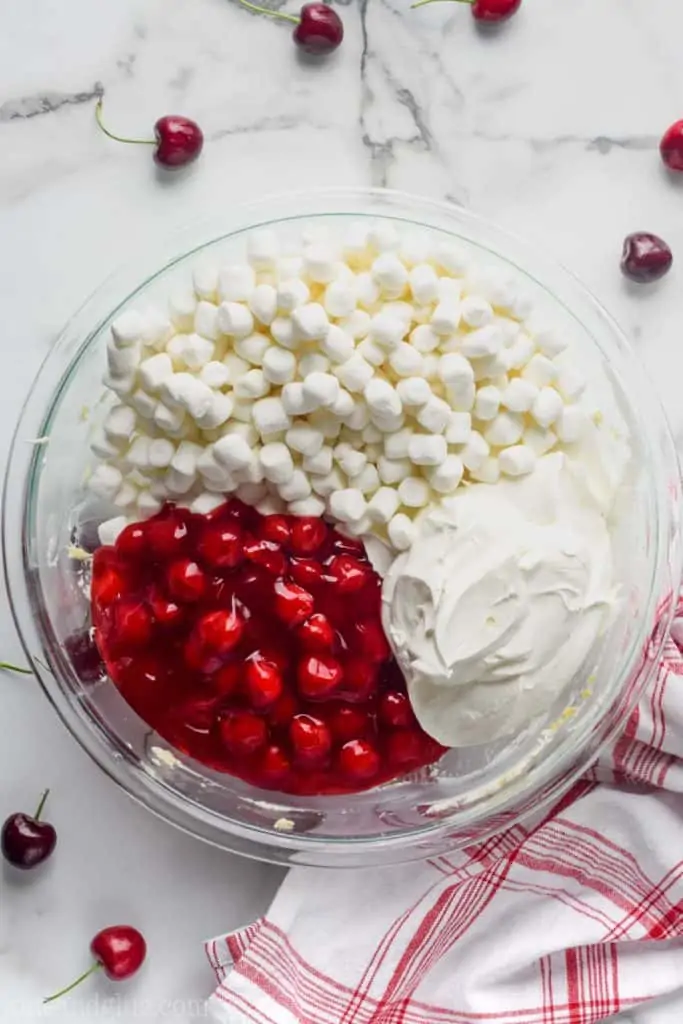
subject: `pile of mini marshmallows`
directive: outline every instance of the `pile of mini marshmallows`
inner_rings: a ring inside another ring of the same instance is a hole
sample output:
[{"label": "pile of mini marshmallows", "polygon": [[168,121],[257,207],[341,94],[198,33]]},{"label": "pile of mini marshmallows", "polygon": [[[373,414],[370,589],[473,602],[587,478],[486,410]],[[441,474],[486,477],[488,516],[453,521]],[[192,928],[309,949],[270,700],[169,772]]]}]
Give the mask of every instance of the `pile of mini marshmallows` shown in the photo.
[{"label": "pile of mini marshmallows", "polygon": [[558,446],[578,441],[588,418],[579,402],[585,384],[573,365],[558,359],[566,344],[557,332],[534,323],[529,301],[497,268],[474,266],[461,248],[436,236],[400,233],[390,221],[353,225],[342,239],[320,228],[305,232],[294,253],[281,254],[278,234],[266,229],[250,235],[243,264],[196,267],[192,287],[170,296],[168,313],[127,311],[112,324],[105,384],[118,397],[91,446],[99,461],[88,478],[91,491],[121,511],[101,527],[101,540],[110,544],[128,521],[154,514],[169,500],[206,514],[233,494],[267,514],[283,511],[302,516],[326,516],[352,536],[376,534],[398,551],[408,549],[415,535],[415,516],[469,480],[494,484],[502,474],[513,477],[533,472],[537,458]]}]

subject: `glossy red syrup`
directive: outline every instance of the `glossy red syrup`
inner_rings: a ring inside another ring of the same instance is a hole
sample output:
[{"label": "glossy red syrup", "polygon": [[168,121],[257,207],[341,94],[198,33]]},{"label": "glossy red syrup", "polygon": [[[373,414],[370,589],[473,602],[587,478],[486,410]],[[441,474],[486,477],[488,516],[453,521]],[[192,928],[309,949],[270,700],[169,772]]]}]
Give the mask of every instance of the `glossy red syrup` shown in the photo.
[{"label": "glossy red syrup", "polygon": [[211,768],[229,773],[264,788],[299,794],[332,794],[363,790],[435,761],[444,750],[417,725],[408,700],[403,677],[391,653],[380,622],[381,581],[368,562],[361,542],[343,537],[322,520],[261,514],[234,499],[205,517],[168,505],[152,519],[126,527],[114,547],[99,548],[93,559],[92,607],[96,641],[111,677],[135,711],[172,745]]}]

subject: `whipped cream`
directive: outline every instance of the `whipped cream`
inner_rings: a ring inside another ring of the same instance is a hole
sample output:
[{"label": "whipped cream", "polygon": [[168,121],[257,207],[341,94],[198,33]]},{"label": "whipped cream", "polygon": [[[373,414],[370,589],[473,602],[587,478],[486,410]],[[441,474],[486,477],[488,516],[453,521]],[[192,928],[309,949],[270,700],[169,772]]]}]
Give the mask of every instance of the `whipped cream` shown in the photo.
[{"label": "whipped cream", "polygon": [[575,677],[607,625],[618,601],[613,575],[611,543],[605,515],[607,502],[599,500],[583,474],[585,463],[569,459],[563,452],[541,457],[533,474],[520,480],[501,480],[494,486],[478,483],[465,488],[417,520],[417,534],[411,550],[397,557],[386,574],[383,587],[383,623],[406,678],[415,715],[425,731],[446,746],[468,746],[490,742],[520,729],[548,708]]}]

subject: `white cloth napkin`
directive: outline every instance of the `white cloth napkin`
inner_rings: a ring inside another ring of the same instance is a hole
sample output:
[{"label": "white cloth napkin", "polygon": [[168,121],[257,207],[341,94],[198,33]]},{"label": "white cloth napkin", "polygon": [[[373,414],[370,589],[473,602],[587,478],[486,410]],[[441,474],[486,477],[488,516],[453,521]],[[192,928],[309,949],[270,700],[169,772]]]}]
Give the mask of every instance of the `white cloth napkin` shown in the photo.
[{"label": "white cloth napkin", "polygon": [[621,1013],[620,1020],[648,1024],[672,1024],[683,1019],[683,743],[683,603],[679,600],[676,623],[648,690],[608,754],[540,822],[524,827],[516,826],[469,850],[402,867],[352,871],[302,868],[291,869],[266,916],[243,929],[207,942],[206,952],[219,983],[207,1006],[211,1017],[222,1024],[591,1024]]}]

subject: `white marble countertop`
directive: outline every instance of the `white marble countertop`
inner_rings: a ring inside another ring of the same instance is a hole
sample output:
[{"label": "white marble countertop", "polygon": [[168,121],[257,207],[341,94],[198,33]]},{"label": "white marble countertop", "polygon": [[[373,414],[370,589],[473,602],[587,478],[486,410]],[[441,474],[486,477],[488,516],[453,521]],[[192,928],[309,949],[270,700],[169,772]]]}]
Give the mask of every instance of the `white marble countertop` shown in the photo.
[{"label": "white marble countertop", "polygon": [[[683,372],[679,268],[657,287],[632,293],[619,275],[619,256],[623,235],[639,228],[663,234],[683,263],[682,185],[669,180],[658,161],[657,141],[668,124],[683,115],[682,7],[667,0],[524,0],[522,13],[498,34],[481,36],[464,6],[443,3],[410,13],[407,0],[345,0],[337,5],[347,27],[344,47],[329,60],[315,65],[297,60],[287,24],[252,15],[232,0],[26,0],[7,9],[0,45],[0,284],[6,320],[1,339],[12,373],[1,407],[4,458],[24,394],[64,320],[105,275],[142,244],[238,201],[282,190],[329,185],[383,185],[459,202],[536,241],[577,273],[617,317],[638,347],[681,440],[683,417],[678,371]],[[59,853],[44,873],[21,882],[4,876],[0,896],[0,1018],[11,1022],[43,1020],[40,997],[84,968],[90,934],[116,919],[141,923],[153,954],[144,973],[122,991],[98,980],[49,1012],[57,1020],[194,1021],[202,1018],[191,1006],[208,992],[212,980],[201,951],[201,939],[250,919],[264,908],[279,878],[278,870],[229,857],[177,833],[139,809],[98,772],[64,731],[31,679],[4,676],[0,680],[3,738],[0,748],[0,818],[19,807],[30,811],[44,786],[52,786],[50,815],[60,828]],[[190,172],[161,181],[145,149],[114,145],[96,130],[92,109],[99,81],[106,90],[106,117],[119,131],[145,135],[159,115],[178,111],[199,120],[208,139],[203,156]],[[22,658],[5,604],[1,658]]]}]

